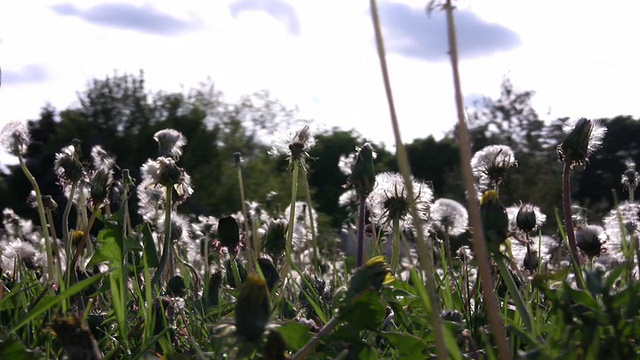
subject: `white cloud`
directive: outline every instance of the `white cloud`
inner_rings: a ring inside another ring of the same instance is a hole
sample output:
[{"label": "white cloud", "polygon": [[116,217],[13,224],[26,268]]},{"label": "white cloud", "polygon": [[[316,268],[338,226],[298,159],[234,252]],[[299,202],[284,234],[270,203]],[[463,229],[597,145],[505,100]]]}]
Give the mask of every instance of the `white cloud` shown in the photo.
[{"label": "white cloud", "polygon": [[[230,6],[238,1],[154,1],[155,11],[179,19],[198,19],[199,31],[160,36],[155,33],[96,25],[73,16],[59,16],[51,7],[62,2],[27,3],[15,1],[5,4],[0,15],[0,64],[4,71],[22,71],[35,64],[46,71],[42,81],[18,84],[5,83],[0,90],[0,122],[37,118],[41,106],[49,102],[61,110],[76,102],[76,92],[82,91],[90,80],[112,74],[114,70],[136,74],[143,68],[149,90],[183,91],[210,77],[230,101],[261,89],[267,89],[289,107],[298,107],[301,118],[312,118],[329,127],[355,128],[365,137],[391,145],[393,138],[368,9],[366,2],[331,0],[319,2],[277,1],[295,15],[299,32],[292,31],[292,19],[259,11],[244,11],[234,17]],[[480,57],[463,59],[460,65],[464,93],[497,97],[502,76],[509,76],[516,87],[537,92],[533,102],[542,117],[551,108],[550,118],[565,116],[601,117],[622,114],[640,116],[640,102],[635,94],[640,73],[639,58],[640,33],[636,31],[635,14],[640,13],[640,2],[629,0],[610,5],[573,7],[566,2],[505,0],[477,1],[459,4],[463,11],[475,14],[480,21],[513,30],[521,41],[518,47]],[[447,61],[433,63],[391,52],[387,58],[404,141],[433,134],[438,138],[455,123],[450,66]],[[106,3],[97,1],[67,1],[78,9],[91,9]],[[130,2],[134,8],[144,7],[145,1]],[[385,29],[385,38],[390,45],[391,29]]]}]

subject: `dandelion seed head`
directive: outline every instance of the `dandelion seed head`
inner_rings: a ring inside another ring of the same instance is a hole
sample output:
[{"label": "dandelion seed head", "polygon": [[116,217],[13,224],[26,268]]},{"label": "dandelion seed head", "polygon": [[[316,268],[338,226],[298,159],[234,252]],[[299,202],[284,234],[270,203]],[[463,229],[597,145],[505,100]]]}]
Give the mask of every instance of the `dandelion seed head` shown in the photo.
[{"label": "dandelion seed head", "polygon": [[568,162],[571,166],[580,165],[586,162],[591,155],[600,148],[607,131],[606,127],[599,121],[581,118],[580,119],[568,121],[563,128],[567,135],[564,140],[557,148],[558,158],[563,162]]},{"label": "dandelion seed head", "polygon": [[80,161],[79,156],[74,145],[69,145],[62,148],[60,152],[55,154],[54,171],[58,177],[62,186],[64,187],[70,183],[78,182],[84,177],[85,173],[82,163]]},{"label": "dandelion seed head", "polygon": [[625,190],[630,191],[635,190],[640,182],[640,174],[636,170],[636,164],[630,160],[626,162],[627,169],[624,172],[621,178],[621,182]]},{"label": "dandelion seed head", "polygon": [[623,202],[609,212],[603,219],[604,228],[608,237],[607,248],[607,252],[612,256],[622,260],[623,258],[623,247],[630,242],[631,236],[640,236],[640,230],[639,226],[640,216],[640,205],[629,202]]},{"label": "dandelion seed head", "polygon": [[346,207],[357,206],[358,202],[357,195],[357,193],[355,189],[349,189],[341,194],[338,200],[338,203],[340,207]]},{"label": "dandelion seed head", "polygon": [[513,151],[510,147],[503,145],[490,145],[476,152],[471,160],[471,165],[474,176],[482,183],[488,183],[492,186],[504,183],[508,169],[517,166],[517,162]]},{"label": "dandelion seed head", "polygon": [[26,154],[31,140],[29,131],[25,123],[17,121],[11,121],[4,125],[0,133],[0,144],[11,154],[15,156],[20,156]]},{"label": "dandelion seed head", "polygon": [[377,175],[375,179],[376,185],[368,198],[371,205],[372,216],[376,223],[387,226],[391,223],[393,219],[398,219],[402,223],[411,224],[410,207],[415,204],[423,220],[428,220],[431,207],[433,200],[433,190],[425,183],[411,178],[411,183],[413,194],[413,198],[409,198],[404,182],[403,177],[397,173],[384,172]]},{"label": "dandelion seed head", "polygon": [[95,145],[91,150],[91,156],[93,168],[96,169],[104,168],[108,169],[112,169],[116,166],[115,162],[115,158],[105,150],[99,145]]},{"label": "dandelion seed head", "polygon": [[304,160],[308,155],[308,151],[315,146],[315,139],[308,125],[307,125],[298,131],[291,131],[287,132],[277,131],[274,134],[276,138],[273,142],[271,150],[268,152],[270,156],[276,157],[282,155],[286,155],[291,160]]},{"label": "dandelion seed head", "polygon": [[167,157],[172,158],[176,160],[179,159],[182,154],[182,150],[183,146],[187,143],[186,139],[183,134],[176,130],[172,129],[166,129],[158,131],[154,135],[154,140],[158,143],[159,149],[159,157]]},{"label": "dandelion seed head", "polygon": [[451,235],[456,236],[466,232],[468,225],[468,213],[465,207],[455,200],[444,198],[440,198],[434,202],[430,212],[433,229],[439,231],[448,231]]},{"label": "dandelion seed head", "polygon": [[354,163],[355,165],[356,157],[356,153],[351,153],[347,155],[341,155],[339,159],[338,166],[341,172],[345,175],[351,175],[352,170]]},{"label": "dandelion seed head", "polygon": [[602,252],[606,251],[603,246],[607,241],[607,236],[603,227],[595,225],[586,225],[575,230],[575,234],[576,244],[584,254],[590,258],[598,257]]}]

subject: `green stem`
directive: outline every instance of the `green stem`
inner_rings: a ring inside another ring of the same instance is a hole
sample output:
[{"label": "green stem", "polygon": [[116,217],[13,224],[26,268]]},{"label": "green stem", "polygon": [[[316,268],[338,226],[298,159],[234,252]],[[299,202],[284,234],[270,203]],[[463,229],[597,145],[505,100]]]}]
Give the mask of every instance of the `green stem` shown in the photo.
[{"label": "green stem", "polygon": [[[57,240],[57,236],[55,228],[51,209],[47,209],[46,212],[47,219],[50,225],[51,234],[52,238],[52,252],[54,255],[56,261],[55,261],[57,280],[60,286],[61,291],[64,291],[66,287],[63,280],[61,264],[60,251],[58,247]],[[66,306],[66,302],[63,302],[63,306]]]},{"label": "green stem", "polygon": [[400,255],[400,235],[399,218],[395,217],[392,220],[392,248],[391,267],[391,271],[393,275],[395,275],[399,261]]},{"label": "green stem", "polygon": [[37,208],[42,230],[43,236],[45,243],[45,249],[47,257],[47,262],[49,281],[53,281],[56,277],[55,275],[56,271],[54,265],[51,241],[44,211],[44,206],[42,200],[42,195],[38,184],[35,178],[27,167],[22,155],[19,155],[18,157],[21,168],[28,180],[31,184],[36,194]]},{"label": "green stem", "polygon": [[359,201],[359,217],[357,233],[357,260],[356,264],[358,269],[364,265],[364,231],[366,224],[366,196],[360,194]]},{"label": "green stem", "polygon": [[249,236],[248,213],[246,205],[246,201],[242,171],[242,168],[239,164],[236,168],[237,170],[237,174],[240,191],[240,195],[241,199],[242,209],[244,220],[243,219],[244,234],[246,235],[246,239],[250,239],[246,247],[246,257],[249,264],[250,268],[253,268],[252,251],[255,257],[259,256],[259,251],[256,246],[257,239]]},{"label": "green stem", "polygon": [[534,335],[533,323],[531,317],[531,316],[519,290],[509,270],[507,265],[504,260],[503,256],[499,255],[494,257],[494,259],[498,265],[500,270],[500,273],[514,302],[519,314],[523,321],[526,328]]},{"label": "green stem", "polygon": [[450,276],[451,279],[455,281],[454,271],[453,266],[453,261],[451,247],[450,235],[449,230],[449,226],[445,226],[444,232],[445,254],[448,263],[447,266],[448,272]]},{"label": "green stem", "polygon": [[313,264],[315,264],[316,270],[319,271],[320,260],[318,251],[318,247],[315,229],[315,225],[313,215],[312,199],[311,198],[310,188],[306,171],[303,171],[303,178],[304,180],[307,206],[307,210],[309,217],[309,222],[312,241],[313,253]]},{"label": "green stem", "polygon": [[[460,148],[460,162],[465,188],[468,194],[475,194],[474,178],[472,172],[470,163],[471,159],[470,139],[466,122],[462,96],[461,84],[458,66],[458,56],[456,32],[451,1],[447,0],[445,8],[447,19],[447,29],[449,44],[449,50],[455,94],[455,101],[458,120],[458,132]],[[474,196],[467,196],[470,224],[474,230],[472,243],[476,257],[481,281],[488,286],[492,283],[489,255],[486,243],[483,237],[483,229],[480,214],[478,199]],[[493,292],[488,289],[482,292],[490,323],[493,330],[492,334],[498,349],[499,357],[504,360],[513,358],[509,347],[496,296]]]},{"label": "green stem", "polygon": [[230,255],[230,265],[232,270],[232,274],[234,279],[235,284],[235,288],[238,290],[238,294],[241,290],[243,285],[242,284],[236,259],[233,255]]},{"label": "green stem", "polygon": [[62,224],[62,239],[65,246],[65,253],[67,257],[67,265],[65,278],[67,287],[70,285],[70,267],[68,262],[68,258],[72,252],[72,239],[69,235],[69,218],[72,206],[73,206],[73,199],[78,186],[78,181],[72,183],[67,202],[63,213]]},{"label": "green stem", "polygon": [[98,210],[99,209],[99,205],[94,208],[91,216],[88,223],[87,227],[83,233],[83,235],[71,261],[68,266],[72,269],[69,271],[74,271],[75,265],[83,251],[86,245],[89,240],[89,235],[92,227],[96,219]]},{"label": "green stem", "polygon": [[152,285],[154,286],[159,284],[161,280],[164,271],[169,259],[172,247],[171,244],[171,223],[172,201],[172,193],[173,195],[172,187],[168,186],[169,187],[165,187],[165,216],[164,223],[165,229],[164,233],[163,250],[160,261],[152,279]]},{"label": "green stem", "polygon": [[[562,189],[563,193],[563,211],[566,234],[572,259],[573,268],[577,279],[581,279],[580,258],[576,242],[571,208],[570,189],[570,181],[571,165],[569,161],[564,163],[562,179],[563,183]],[[581,281],[576,281],[578,288],[582,289],[583,285]]]},{"label": "green stem", "polygon": [[295,225],[295,215],[297,194],[298,188],[299,166],[299,161],[293,159],[292,179],[291,200],[289,208],[290,208],[289,221],[287,235],[287,239],[285,248],[286,254],[286,259],[284,267],[285,271],[284,270],[283,278],[287,275],[289,264],[292,260],[292,248],[293,236]]},{"label": "green stem", "polygon": [[[440,318],[440,307],[439,301],[436,297],[437,292],[435,288],[433,253],[426,241],[420,223],[420,218],[415,204],[412,204],[411,209],[414,225],[417,230],[417,244],[419,259],[427,279],[428,295],[434,310],[429,314],[431,324],[434,330],[435,335],[438,358],[443,360],[448,358],[448,352],[445,340],[443,324]],[[391,85],[386,62],[384,45],[376,1],[370,0],[370,7],[376,41],[376,45],[385,89],[396,146],[396,154],[398,161],[398,166],[406,184],[411,184],[411,172],[407,152],[400,135],[400,131],[392,93]],[[412,186],[407,186],[407,198],[414,198]]]}]

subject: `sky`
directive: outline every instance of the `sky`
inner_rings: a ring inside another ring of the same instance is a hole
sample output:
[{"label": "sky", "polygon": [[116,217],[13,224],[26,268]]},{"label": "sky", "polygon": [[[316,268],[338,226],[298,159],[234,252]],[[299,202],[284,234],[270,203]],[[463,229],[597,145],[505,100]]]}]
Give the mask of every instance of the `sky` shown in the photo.
[{"label": "sky", "polygon": [[[0,10],[0,66],[3,74],[0,90],[0,125],[12,120],[36,119],[42,107],[48,103],[60,110],[78,105],[77,96],[91,80],[122,73],[136,74],[143,69],[148,91],[185,91],[210,78],[228,101],[234,102],[241,96],[265,89],[289,108],[296,108],[300,119],[311,119],[316,128],[356,129],[365,138],[392,147],[393,135],[375,44],[368,0],[322,0],[108,1],[16,1],[4,1]],[[606,2],[530,0],[460,0],[455,16],[458,33],[462,87],[467,107],[483,96],[498,98],[502,78],[509,77],[517,90],[534,90],[533,106],[544,120],[568,116],[598,118],[625,115],[640,117],[640,30],[637,22],[640,0]],[[440,139],[456,122],[451,70],[448,60],[444,13],[436,11],[427,16],[426,1],[378,0],[391,81],[403,142],[432,135]]]}]

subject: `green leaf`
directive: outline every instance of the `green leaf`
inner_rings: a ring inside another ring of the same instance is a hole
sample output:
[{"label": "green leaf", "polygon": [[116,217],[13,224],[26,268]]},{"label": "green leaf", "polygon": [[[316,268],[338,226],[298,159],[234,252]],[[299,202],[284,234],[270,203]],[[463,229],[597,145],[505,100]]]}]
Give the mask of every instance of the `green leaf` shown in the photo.
[{"label": "green leaf", "polygon": [[19,341],[15,339],[6,339],[4,340],[0,340],[0,359],[25,360],[32,360],[41,359],[38,353],[34,351],[27,349],[24,344]]},{"label": "green leaf", "polygon": [[147,264],[148,268],[155,268],[158,266],[159,260],[156,247],[151,230],[148,223],[144,222],[146,223],[141,224],[136,227],[136,233],[142,233],[143,237],[144,251],[146,256]]},{"label": "green leaf", "polygon": [[398,351],[401,358],[407,360],[421,360],[427,358],[428,344],[422,339],[413,335],[405,333],[382,332],[381,335],[388,339]]},{"label": "green leaf", "polygon": [[283,324],[276,329],[282,336],[287,346],[292,352],[296,352],[302,348],[312,337],[308,327],[296,321],[291,321]]},{"label": "green leaf", "polygon": [[107,227],[99,232],[96,240],[98,247],[94,255],[86,267],[88,267],[106,262],[113,266],[120,266],[122,263],[122,256],[123,252],[122,247],[122,234],[120,230],[112,227]]},{"label": "green leaf", "polygon": [[98,274],[73,285],[63,292],[53,297],[45,298],[18,322],[8,333],[11,333],[16,331],[41,314],[58,304],[83,290],[101,279],[105,274]]},{"label": "green leaf", "polygon": [[346,306],[340,315],[342,320],[350,324],[350,326],[356,329],[377,329],[383,321],[385,313],[385,309],[380,300],[375,290],[371,288],[359,293],[351,299],[351,303]]}]

